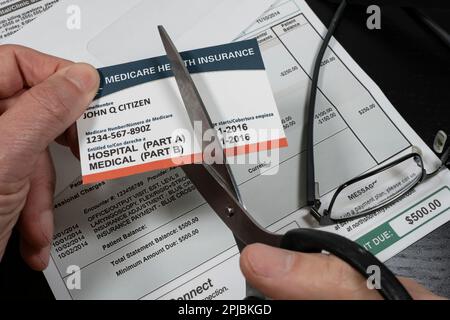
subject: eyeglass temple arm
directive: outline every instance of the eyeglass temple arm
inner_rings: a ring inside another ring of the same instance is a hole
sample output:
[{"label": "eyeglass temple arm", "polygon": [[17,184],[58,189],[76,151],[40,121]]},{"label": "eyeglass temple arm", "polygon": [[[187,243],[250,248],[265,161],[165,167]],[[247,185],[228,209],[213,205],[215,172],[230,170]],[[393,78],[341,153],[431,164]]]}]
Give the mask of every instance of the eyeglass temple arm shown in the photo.
[{"label": "eyeglass temple arm", "polygon": [[450,165],[450,144],[442,155],[440,161],[441,159],[441,166],[433,172],[428,174],[426,174],[425,179],[428,179],[433,177],[437,175],[443,169],[444,169]]},{"label": "eyeglass temple arm", "polygon": [[441,159],[443,166],[449,166],[450,164],[450,146],[449,146],[441,158]]},{"label": "eyeglass temple arm", "polygon": [[317,185],[315,175],[314,146],[314,129],[315,107],[317,98],[318,84],[320,73],[321,64],[330,41],[342,17],[347,4],[347,0],[342,0],[331,22],[316,59],[314,67],[310,97],[307,109],[308,118],[307,129],[307,204],[312,207],[312,215],[320,221],[321,217],[317,211],[320,207],[320,203]]}]

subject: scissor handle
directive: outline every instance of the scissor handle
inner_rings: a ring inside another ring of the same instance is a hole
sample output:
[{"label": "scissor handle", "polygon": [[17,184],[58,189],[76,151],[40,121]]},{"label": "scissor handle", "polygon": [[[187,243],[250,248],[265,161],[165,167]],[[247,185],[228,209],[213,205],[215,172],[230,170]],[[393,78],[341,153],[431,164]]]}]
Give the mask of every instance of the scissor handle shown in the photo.
[{"label": "scissor handle", "polygon": [[351,266],[367,279],[369,278],[368,269],[372,266],[377,266],[380,270],[380,289],[377,289],[382,296],[387,300],[412,300],[412,298],[405,288],[390,270],[372,254],[356,243],[342,236],[327,232],[311,229],[297,229],[288,232],[283,238],[281,246],[284,249],[306,253],[319,253],[325,251],[343,260]]}]

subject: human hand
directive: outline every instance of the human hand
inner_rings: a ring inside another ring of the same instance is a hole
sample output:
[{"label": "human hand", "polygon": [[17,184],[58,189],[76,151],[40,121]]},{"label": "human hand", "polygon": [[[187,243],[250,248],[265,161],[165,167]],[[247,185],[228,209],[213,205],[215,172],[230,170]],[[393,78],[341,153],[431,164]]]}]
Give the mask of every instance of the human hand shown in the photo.
[{"label": "human hand", "polygon": [[53,202],[55,175],[51,158],[47,146],[55,139],[76,151],[76,130],[73,124],[83,113],[94,97],[99,87],[99,76],[95,69],[85,64],[76,64],[23,47],[6,45],[0,47],[0,261],[2,257],[13,228],[17,223],[21,236],[21,252],[25,261],[35,270],[44,270],[48,263],[53,232]]},{"label": "human hand", "polygon": [[[334,256],[322,254],[310,254],[298,253],[256,244],[246,248],[241,255],[240,265],[244,275],[252,286],[260,291],[266,296],[273,299],[294,300],[369,300],[382,298],[377,291],[368,289],[366,280],[346,263]],[[444,299],[433,294],[423,287],[409,279],[399,279],[415,300],[425,300]]]}]

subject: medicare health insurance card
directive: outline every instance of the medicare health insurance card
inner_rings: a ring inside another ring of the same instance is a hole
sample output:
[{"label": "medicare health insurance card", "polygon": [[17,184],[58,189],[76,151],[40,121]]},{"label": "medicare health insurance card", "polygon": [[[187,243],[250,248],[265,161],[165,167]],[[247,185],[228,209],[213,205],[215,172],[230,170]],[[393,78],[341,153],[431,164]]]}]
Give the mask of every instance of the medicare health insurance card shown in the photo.
[{"label": "medicare health insurance card", "polygon": [[[118,178],[153,170],[164,169],[196,161],[200,144],[194,137],[194,132],[180,94],[167,57],[161,56],[144,60],[99,69],[101,80],[101,87],[97,96],[77,124],[83,180],[85,184]],[[255,39],[185,52],[181,54],[198,88],[228,156],[232,156],[272,149],[286,147],[287,141],[266,72],[258,44]],[[210,137],[205,136],[205,141],[210,141]]]}]

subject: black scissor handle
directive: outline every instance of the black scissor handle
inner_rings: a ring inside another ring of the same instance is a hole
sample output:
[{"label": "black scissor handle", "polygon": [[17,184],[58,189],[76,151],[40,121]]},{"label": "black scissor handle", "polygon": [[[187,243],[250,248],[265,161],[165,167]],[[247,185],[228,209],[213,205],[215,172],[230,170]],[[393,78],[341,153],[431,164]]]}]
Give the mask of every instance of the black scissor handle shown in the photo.
[{"label": "black scissor handle", "polygon": [[378,266],[380,269],[380,284],[381,288],[376,290],[387,300],[412,300],[412,298],[405,288],[390,270],[380,261],[376,257],[356,243],[342,236],[327,232],[311,229],[297,229],[288,232],[283,238],[281,246],[284,249],[306,253],[319,253],[325,251],[341,259],[350,265],[368,280],[369,275],[367,270],[372,266]]}]

